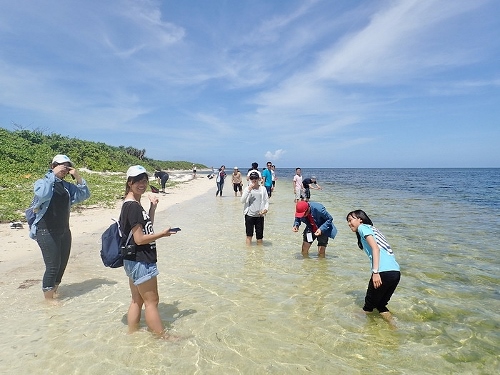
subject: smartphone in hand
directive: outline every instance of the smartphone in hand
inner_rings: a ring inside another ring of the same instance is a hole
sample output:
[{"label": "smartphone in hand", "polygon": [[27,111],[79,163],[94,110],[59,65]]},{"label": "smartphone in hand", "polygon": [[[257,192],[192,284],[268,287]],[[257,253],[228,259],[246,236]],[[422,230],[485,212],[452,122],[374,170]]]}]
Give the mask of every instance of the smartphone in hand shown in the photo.
[{"label": "smartphone in hand", "polygon": [[168,231],[175,233],[181,230],[179,227],[174,227],[176,228],[170,228],[170,230]]}]

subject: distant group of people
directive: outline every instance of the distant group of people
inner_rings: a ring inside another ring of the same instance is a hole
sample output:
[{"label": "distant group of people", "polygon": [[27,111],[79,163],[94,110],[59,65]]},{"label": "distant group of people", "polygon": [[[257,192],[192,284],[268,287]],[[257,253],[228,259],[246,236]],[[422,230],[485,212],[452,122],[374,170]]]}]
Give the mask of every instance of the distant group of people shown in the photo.
[{"label": "distant group of people", "polygon": [[[399,282],[400,276],[399,266],[389,245],[380,231],[374,227],[368,216],[361,209],[349,213],[346,219],[350,228],[358,236],[358,246],[364,250],[370,260],[372,273],[368,286],[363,310],[370,313],[375,307],[385,319],[390,320],[390,315],[387,305]],[[317,242],[319,257],[324,257],[329,239],[334,239],[337,234],[337,229],[334,224],[332,216],[321,203],[311,201],[311,189],[322,190],[315,176],[303,179],[301,168],[296,168],[292,181],[295,206],[295,218],[292,228],[292,232],[298,232],[301,224],[306,224],[302,236],[302,256],[308,256],[310,248],[313,242]],[[247,245],[251,244],[254,233],[258,244],[263,243],[264,225],[264,218],[269,209],[269,200],[275,187],[276,176],[275,167],[271,162],[267,162],[266,167],[260,172],[258,168],[258,163],[254,162],[247,173],[248,185],[242,189],[243,183],[241,172],[235,166],[232,177],[233,189],[236,197],[241,192],[241,201],[244,205],[244,217]],[[218,170],[218,177],[223,181],[225,177],[225,165]],[[218,181],[218,189],[216,195],[222,196],[222,187]]]},{"label": "distant group of people", "polygon": [[[159,200],[157,196],[149,196],[150,204],[147,212],[139,202],[149,186],[149,175],[144,167],[136,164],[127,169],[124,200],[119,218],[124,235],[132,233],[131,242],[136,251],[124,258],[124,268],[128,279],[132,297],[127,316],[129,332],[138,331],[142,308],[145,307],[145,318],[148,328],[159,337],[174,340],[178,339],[166,333],[158,311],[159,301],[157,279],[158,274],[156,240],[177,233],[168,227],[155,234],[153,227],[155,213]],[[71,246],[71,233],[69,225],[70,207],[90,197],[90,191],[85,180],[81,176],[68,156],[59,154],[54,157],[46,174],[34,184],[34,205],[35,219],[30,228],[30,237],[36,240],[41,250],[45,266],[42,288],[45,299],[50,301],[55,298],[69,259]],[[372,273],[368,285],[363,310],[368,313],[376,309],[389,321],[391,316],[387,305],[400,280],[400,269],[390,245],[363,210],[356,210],[349,213],[346,218],[349,228],[357,235],[359,248],[365,251],[370,261]],[[234,168],[232,180],[235,196],[240,193],[245,219],[246,243],[250,245],[255,232],[258,245],[263,242],[264,218],[269,209],[269,201],[275,186],[275,167],[269,161],[264,172],[259,172],[257,163],[253,163],[246,176],[247,186],[243,188],[243,179],[238,167]],[[312,244],[316,239],[319,257],[324,257],[329,239],[334,239],[337,233],[333,218],[322,204],[309,201],[310,197],[306,190],[317,184],[316,179],[311,176],[310,181],[302,180],[299,167],[293,179],[295,207],[295,218],[292,228],[292,232],[298,232],[300,225],[306,224],[302,236],[302,254],[307,255]],[[216,173],[217,191],[215,196],[221,195],[226,174],[224,164]],[[163,192],[168,176],[157,170],[154,175],[161,182]],[[73,178],[74,184],[64,180],[68,174]]]},{"label": "distant group of people", "polygon": [[[266,189],[269,198],[271,196],[275,186],[276,180],[275,166],[270,162],[267,163],[267,167],[261,172],[258,168],[258,163],[255,161],[246,173],[247,186],[250,184],[250,174],[255,171],[259,177],[259,181]],[[212,166],[212,172],[207,176],[209,179],[216,178],[216,182],[217,188],[216,195],[221,197],[225,179],[227,175],[225,171],[225,165],[223,165],[216,171]],[[243,176],[239,168],[235,166],[231,177],[231,181],[233,185],[234,196],[243,195]]]}]

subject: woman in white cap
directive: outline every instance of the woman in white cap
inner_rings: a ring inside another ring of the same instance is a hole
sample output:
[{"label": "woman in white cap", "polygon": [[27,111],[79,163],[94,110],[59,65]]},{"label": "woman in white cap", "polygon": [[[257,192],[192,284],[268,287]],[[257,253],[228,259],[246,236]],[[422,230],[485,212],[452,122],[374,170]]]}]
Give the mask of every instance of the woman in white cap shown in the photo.
[{"label": "woman in white cap", "polygon": [[144,166],[136,165],[130,167],[127,172],[127,178],[125,194],[125,199],[123,203],[119,220],[125,237],[132,231],[131,243],[133,249],[130,254],[124,257],[124,268],[128,277],[132,298],[128,311],[127,320],[130,333],[138,331],[143,304],[145,308],[145,320],[150,331],[162,338],[174,338],[165,332],[164,327],[158,309],[159,298],[157,282],[158,269],[157,260],[156,239],[169,236],[175,233],[170,227],[154,234],[153,227],[155,212],[159,200],[157,196],[149,195],[150,205],[148,213],[140,203],[141,197],[149,186],[149,176]]},{"label": "woman in white cap", "polygon": [[[41,250],[46,268],[43,278],[42,285],[44,296],[47,300],[52,300],[55,296],[64,273],[69,259],[72,239],[69,225],[70,207],[90,197],[90,192],[85,181],[79,174],[68,156],[59,154],[54,157],[51,163],[51,168],[42,179],[37,180],[34,185],[34,200],[32,206],[35,213],[35,219],[30,228],[30,237],[36,240]],[[68,174],[75,180],[76,184],[63,180]]]},{"label": "woman in white cap", "polygon": [[233,188],[235,196],[236,197],[239,190],[240,195],[241,197],[242,193],[242,178],[241,173],[238,168],[239,167],[234,167],[232,177]]}]

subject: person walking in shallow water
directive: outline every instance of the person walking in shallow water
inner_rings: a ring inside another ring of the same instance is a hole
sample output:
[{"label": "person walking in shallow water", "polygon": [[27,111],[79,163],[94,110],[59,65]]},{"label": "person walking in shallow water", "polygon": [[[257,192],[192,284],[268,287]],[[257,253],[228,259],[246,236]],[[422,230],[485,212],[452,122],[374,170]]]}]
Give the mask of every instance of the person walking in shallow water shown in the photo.
[{"label": "person walking in shallow water", "polygon": [[238,168],[239,167],[234,167],[232,177],[233,188],[235,196],[236,197],[239,191],[241,197],[242,193],[242,177],[241,173]]},{"label": "person walking in shallow water", "polygon": [[303,187],[302,182],[301,168],[296,168],[296,173],[293,178],[292,183],[293,183],[294,201],[296,203],[301,199],[303,199],[302,191]]},{"label": "person walking in shallow water", "polygon": [[272,183],[273,183],[272,174],[272,164],[271,162],[267,162],[266,166],[268,167],[263,170],[261,177],[262,175],[262,180],[263,184],[266,189],[269,198],[271,198],[273,186]]},{"label": "person walking in shallow water", "polygon": [[263,240],[264,222],[264,215],[268,212],[269,204],[269,199],[265,187],[260,185],[260,178],[258,172],[253,172],[249,174],[250,185],[245,188],[240,202],[244,203],[245,226],[246,232],[246,244],[250,246],[252,239],[255,228],[257,244],[262,244]]},{"label": "person walking in shallow water", "polygon": [[132,233],[130,244],[134,250],[128,255],[124,257],[124,269],[129,279],[129,285],[132,298],[127,315],[129,333],[138,331],[143,304],[145,308],[145,319],[149,330],[159,337],[167,339],[175,339],[175,337],[166,333],[158,309],[159,297],[158,293],[157,276],[159,272],[157,266],[157,257],[156,240],[176,233],[167,228],[157,233],[153,232],[153,225],[156,209],[159,201],[157,196],[149,196],[150,203],[149,212],[145,211],[140,202],[142,194],[146,191],[149,183],[149,177],[145,168],[139,165],[129,167],[127,171],[127,179],[125,191],[125,199],[122,206],[119,220],[126,238],[131,231]]},{"label": "person walking in shallow water", "polygon": [[[42,283],[42,289],[46,300],[55,299],[57,290],[65,271],[69,259],[72,240],[69,224],[70,212],[70,207],[90,197],[90,192],[84,179],[80,175],[68,156],[59,154],[54,157],[51,164],[51,168],[42,179],[37,180],[34,185],[34,191],[36,204],[34,208],[35,220],[30,228],[30,238],[35,239],[41,250],[45,265],[45,271]],[[66,182],[65,177],[70,174],[77,184]]]},{"label": "person walking in shallow water", "polygon": [[217,197],[220,193],[220,197],[222,197],[222,193],[225,179],[226,178],[225,167],[223,164],[219,169],[216,176],[216,180],[217,190],[216,195]]},{"label": "person walking in shallow water", "polygon": [[360,249],[364,250],[370,260],[371,270],[371,276],[368,285],[363,310],[367,313],[372,312],[375,307],[384,319],[392,324],[392,316],[387,307],[388,303],[400,281],[400,267],[389,244],[384,236],[378,229],[374,227],[373,223],[366,213],[362,209],[349,212],[346,218],[349,228],[356,233],[358,245]]}]

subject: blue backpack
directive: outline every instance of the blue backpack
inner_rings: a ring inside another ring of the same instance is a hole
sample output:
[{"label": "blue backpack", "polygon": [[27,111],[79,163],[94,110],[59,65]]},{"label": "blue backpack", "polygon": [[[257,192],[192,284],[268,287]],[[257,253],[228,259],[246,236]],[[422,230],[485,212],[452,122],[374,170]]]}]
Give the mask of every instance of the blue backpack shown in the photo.
[{"label": "blue backpack", "polygon": [[127,247],[130,241],[132,234],[132,230],[129,234],[126,242],[124,246],[122,246],[122,239],[123,235],[121,231],[119,220],[111,219],[115,222],[109,226],[109,228],[104,231],[101,237],[101,249],[100,253],[104,266],[112,268],[118,268],[123,266],[123,260],[122,247]]}]

